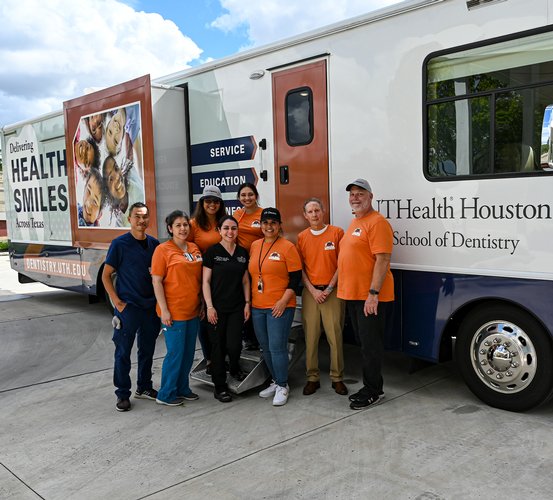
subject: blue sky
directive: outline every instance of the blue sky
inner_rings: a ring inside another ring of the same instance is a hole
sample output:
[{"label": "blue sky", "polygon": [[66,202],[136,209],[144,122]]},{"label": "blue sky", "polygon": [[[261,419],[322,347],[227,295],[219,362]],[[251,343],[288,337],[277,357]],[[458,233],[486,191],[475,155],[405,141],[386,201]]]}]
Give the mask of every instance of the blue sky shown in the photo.
[{"label": "blue sky", "polygon": [[250,45],[245,27],[232,32],[224,32],[215,27],[210,27],[211,23],[225,12],[218,0],[138,0],[124,2],[139,10],[160,14],[166,19],[171,20],[179,27],[182,32],[194,40],[203,50],[206,57],[217,59],[237,52],[241,47]]},{"label": "blue sky", "polygon": [[63,101],[146,74],[156,78],[235,53],[241,49],[259,46],[397,3],[398,0],[0,0],[0,20],[11,20],[0,28],[0,127],[39,116],[49,112],[62,109]]}]

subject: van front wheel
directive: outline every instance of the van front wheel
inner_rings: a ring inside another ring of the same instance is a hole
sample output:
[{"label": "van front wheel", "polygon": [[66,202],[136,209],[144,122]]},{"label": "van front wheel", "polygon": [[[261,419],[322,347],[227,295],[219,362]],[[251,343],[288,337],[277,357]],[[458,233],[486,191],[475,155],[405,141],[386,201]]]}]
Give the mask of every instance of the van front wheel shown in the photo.
[{"label": "van front wheel", "polygon": [[553,357],[550,339],[541,325],[529,314],[513,306],[499,304],[481,305],[469,313],[460,326],[456,347],[456,359],[464,381],[475,395],[490,406],[511,411],[525,411],[542,403],[549,398],[553,390]]}]

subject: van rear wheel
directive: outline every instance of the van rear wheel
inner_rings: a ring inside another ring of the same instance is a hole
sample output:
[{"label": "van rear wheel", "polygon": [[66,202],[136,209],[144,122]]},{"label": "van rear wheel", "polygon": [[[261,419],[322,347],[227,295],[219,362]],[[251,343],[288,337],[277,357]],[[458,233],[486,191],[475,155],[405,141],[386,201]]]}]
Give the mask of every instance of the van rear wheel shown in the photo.
[{"label": "van rear wheel", "polygon": [[551,342],[543,327],[529,314],[513,306],[498,304],[480,306],[470,313],[460,326],[456,347],[456,356],[459,369],[466,384],[475,395],[490,406],[511,411],[525,411],[542,403],[549,398],[553,390],[553,360]]}]

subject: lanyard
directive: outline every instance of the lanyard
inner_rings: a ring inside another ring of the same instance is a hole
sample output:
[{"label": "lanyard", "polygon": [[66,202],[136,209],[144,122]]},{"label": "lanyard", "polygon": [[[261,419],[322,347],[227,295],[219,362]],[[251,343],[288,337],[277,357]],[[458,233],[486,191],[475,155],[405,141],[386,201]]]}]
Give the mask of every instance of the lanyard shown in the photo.
[{"label": "lanyard", "polygon": [[261,279],[262,273],[262,266],[266,258],[269,254],[273,246],[279,238],[279,236],[277,236],[277,238],[273,241],[265,255],[262,260],[261,257],[264,243],[264,239],[263,239],[258,260],[259,272],[259,276]]}]

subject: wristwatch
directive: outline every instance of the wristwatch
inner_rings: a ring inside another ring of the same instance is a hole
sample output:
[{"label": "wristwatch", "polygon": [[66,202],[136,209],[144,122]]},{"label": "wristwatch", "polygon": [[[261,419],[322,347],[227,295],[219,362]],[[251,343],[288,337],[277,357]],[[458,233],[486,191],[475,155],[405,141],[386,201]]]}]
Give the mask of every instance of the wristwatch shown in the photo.
[{"label": "wristwatch", "polygon": [[374,289],[370,289],[369,292],[370,295],[377,295],[379,294],[379,290]]}]

